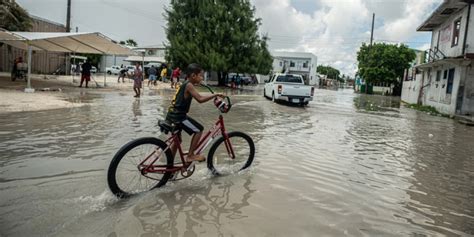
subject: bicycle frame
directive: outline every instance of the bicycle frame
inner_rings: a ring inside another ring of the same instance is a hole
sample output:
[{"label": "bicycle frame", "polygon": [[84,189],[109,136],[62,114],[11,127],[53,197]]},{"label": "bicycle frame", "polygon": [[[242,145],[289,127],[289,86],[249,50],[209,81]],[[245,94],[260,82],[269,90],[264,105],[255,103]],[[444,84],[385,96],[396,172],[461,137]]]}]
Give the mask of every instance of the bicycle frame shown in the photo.
[{"label": "bicycle frame", "polygon": [[[191,163],[185,161],[185,155],[188,155],[182,150],[181,144],[180,131],[174,133],[164,142],[168,145],[166,149],[161,151],[156,157],[152,157],[157,153],[155,151],[139,164],[138,167],[141,171],[144,176],[147,173],[155,173],[176,172],[183,169],[187,169],[191,164]],[[233,160],[235,157],[234,151],[227,134],[224,123],[223,116],[220,114],[218,119],[214,125],[205,135],[201,137],[196,149],[195,154],[199,154],[209,146],[216,136],[221,135],[224,137],[224,141],[228,154]],[[177,154],[178,152],[183,165],[175,166],[169,168],[165,165],[155,165],[155,163],[159,158],[163,152],[165,152],[174,145],[178,146],[177,147]],[[153,160],[151,163],[147,164],[146,163],[151,157]]]}]

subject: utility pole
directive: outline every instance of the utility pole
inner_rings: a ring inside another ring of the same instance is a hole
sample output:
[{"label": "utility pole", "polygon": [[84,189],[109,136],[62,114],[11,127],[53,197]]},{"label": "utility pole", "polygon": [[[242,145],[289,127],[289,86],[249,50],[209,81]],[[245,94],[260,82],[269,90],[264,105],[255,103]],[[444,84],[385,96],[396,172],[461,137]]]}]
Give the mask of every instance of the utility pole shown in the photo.
[{"label": "utility pole", "polygon": [[71,30],[70,24],[71,16],[71,0],[66,0],[68,1],[67,4],[67,12],[66,27],[66,32],[70,32]]},{"label": "utility pole", "polygon": [[[372,23],[371,32],[370,44],[368,52],[370,58],[371,49],[373,42],[374,23],[375,17],[375,13],[373,13]],[[369,82],[368,84],[367,79],[364,79],[365,83],[365,94],[369,93],[368,92]]]},{"label": "utility pole", "polygon": [[372,23],[371,34],[370,42],[370,46],[372,46],[373,40],[374,25],[375,13],[373,13]]}]

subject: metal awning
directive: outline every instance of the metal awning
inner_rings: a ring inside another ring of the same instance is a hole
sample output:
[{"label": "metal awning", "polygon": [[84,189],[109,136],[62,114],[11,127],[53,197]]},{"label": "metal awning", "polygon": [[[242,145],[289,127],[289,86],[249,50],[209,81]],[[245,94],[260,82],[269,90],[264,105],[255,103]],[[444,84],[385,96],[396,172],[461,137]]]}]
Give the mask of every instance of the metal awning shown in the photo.
[{"label": "metal awning", "polygon": [[[31,57],[32,51],[45,51],[52,52],[75,53],[105,54],[114,55],[134,55],[133,51],[126,47],[118,44],[114,41],[106,36],[98,32],[77,33],[55,32],[11,32],[0,28],[0,42],[10,45],[17,48],[23,49],[28,51],[28,87],[24,91],[34,91],[31,87],[31,82],[30,78],[31,70]],[[105,83],[105,74],[104,76],[104,85]]]},{"label": "metal awning", "polygon": [[120,55],[133,55],[134,53],[128,48],[118,44],[114,41],[106,36],[98,32],[76,33],[52,32],[12,32],[0,29],[0,42],[10,45],[14,47],[27,50],[30,45],[33,51],[47,51],[51,52],[80,53],[103,54]]}]

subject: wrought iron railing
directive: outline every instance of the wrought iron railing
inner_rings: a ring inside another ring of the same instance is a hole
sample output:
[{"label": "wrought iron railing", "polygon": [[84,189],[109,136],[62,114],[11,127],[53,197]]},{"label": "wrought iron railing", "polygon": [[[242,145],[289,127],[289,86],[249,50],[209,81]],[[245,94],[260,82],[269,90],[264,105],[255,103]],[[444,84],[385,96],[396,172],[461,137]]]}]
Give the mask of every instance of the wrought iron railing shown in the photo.
[{"label": "wrought iron railing", "polygon": [[430,49],[426,51],[427,55],[426,59],[426,63],[429,63],[446,58],[446,56],[438,47],[434,47],[432,50],[430,47]]}]

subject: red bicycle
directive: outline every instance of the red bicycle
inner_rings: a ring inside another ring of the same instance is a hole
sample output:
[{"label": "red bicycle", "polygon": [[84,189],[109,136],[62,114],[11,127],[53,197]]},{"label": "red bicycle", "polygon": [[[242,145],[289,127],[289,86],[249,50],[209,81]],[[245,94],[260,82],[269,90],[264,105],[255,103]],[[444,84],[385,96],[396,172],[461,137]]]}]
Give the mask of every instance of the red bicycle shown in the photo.
[{"label": "red bicycle", "polygon": [[[137,139],[130,142],[123,146],[116,154],[112,160],[108,169],[108,184],[111,191],[118,197],[126,197],[132,194],[145,191],[165,185],[170,180],[178,180],[190,177],[195,172],[195,162],[186,162],[186,157],[187,153],[181,148],[181,131],[180,124],[171,124],[164,121],[159,121],[160,130],[166,134],[170,134],[166,141],[153,137],[146,137]],[[196,150],[196,154],[201,154],[214,139],[216,139],[209,151],[207,158],[207,168],[215,175],[238,172],[247,168],[252,164],[255,153],[255,148],[254,143],[251,137],[244,133],[236,131],[230,132],[226,131],[222,114],[220,114],[213,127],[203,136],[199,142]],[[227,113],[232,106],[231,102],[229,97],[225,97],[227,103],[217,98],[214,102],[221,113]],[[172,146],[177,146],[177,153],[181,159],[175,163],[171,149]],[[209,90],[213,93],[212,89],[206,86]]]}]

